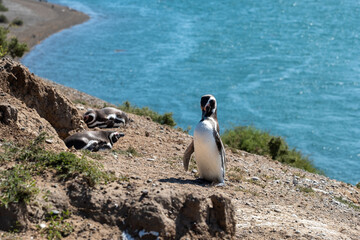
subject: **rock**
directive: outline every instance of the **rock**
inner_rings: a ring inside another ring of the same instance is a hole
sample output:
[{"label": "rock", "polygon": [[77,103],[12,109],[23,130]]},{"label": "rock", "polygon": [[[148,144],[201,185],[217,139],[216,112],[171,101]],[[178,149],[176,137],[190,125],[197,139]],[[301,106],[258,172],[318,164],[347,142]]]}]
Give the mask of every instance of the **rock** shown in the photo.
[{"label": "rock", "polygon": [[143,195],[147,195],[148,194],[148,190],[146,189],[142,190],[141,192]]},{"label": "rock", "polygon": [[39,225],[41,229],[43,229],[47,227],[48,226],[44,223],[42,223]]},{"label": "rock", "polygon": [[85,110],[85,108],[83,106],[79,105],[77,105],[76,108],[80,110]]},{"label": "rock", "polygon": [[261,180],[257,177],[252,177],[251,179],[254,181],[258,181]]},{"label": "rock", "polygon": [[8,125],[13,122],[16,122],[18,117],[18,111],[16,108],[9,104],[5,103],[0,103],[0,122],[4,123],[4,124]]},{"label": "rock", "polygon": [[147,161],[155,161],[155,159],[153,158],[148,158]]},{"label": "rock", "polygon": [[45,142],[49,144],[52,144],[53,142],[53,140],[51,139],[46,139]]},{"label": "rock", "polygon": [[57,210],[53,210],[50,212],[54,215],[59,215],[61,213]]},{"label": "rock", "polygon": [[22,101],[30,108],[35,109],[40,116],[48,121],[62,138],[69,136],[69,132],[80,127],[81,117],[77,110],[69,100],[48,83],[41,80],[37,77],[29,72],[27,68],[19,63],[9,58],[4,58],[0,60],[0,68],[4,70],[0,72],[0,88],[6,93]]},{"label": "rock", "polygon": [[193,168],[192,173],[197,173],[198,172],[195,168],[194,170]]}]

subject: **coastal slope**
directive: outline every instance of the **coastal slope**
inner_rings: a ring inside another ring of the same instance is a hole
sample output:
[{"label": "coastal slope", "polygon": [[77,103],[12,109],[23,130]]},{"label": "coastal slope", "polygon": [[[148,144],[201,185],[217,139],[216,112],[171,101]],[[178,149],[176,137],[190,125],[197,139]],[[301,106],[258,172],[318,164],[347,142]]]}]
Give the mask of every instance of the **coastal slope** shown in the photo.
[{"label": "coastal slope", "polygon": [[[80,238],[107,239],[129,236],[147,239],[153,239],[159,236],[164,239],[201,239],[222,238],[251,239],[357,239],[360,228],[360,191],[354,186],[284,165],[269,158],[252,154],[242,151],[226,149],[227,163],[227,179],[225,187],[218,188],[197,180],[196,164],[192,161],[190,167],[191,172],[184,172],[182,164],[182,156],[192,137],[184,132],[153,122],[150,118],[129,114],[134,121],[122,129],[111,129],[125,133],[125,137],[115,144],[113,150],[101,152],[93,155],[70,150],[80,157],[85,157],[103,165],[104,171],[117,177],[107,184],[90,186],[76,175],[66,179],[59,179],[53,170],[43,171],[36,176],[36,185],[40,190],[35,199],[26,204],[11,204],[10,210],[2,207],[0,213],[0,221],[2,226],[1,233],[3,237],[26,236],[40,238],[45,233],[36,227],[40,225],[49,228],[48,212],[71,212],[71,216],[66,220],[73,228],[69,238],[74,239]],[[50,119],[57,115],[40,117],[41,106],[26,105],[21,96],[15,96],[13,92],[1,89],[1,119],[0,127],[2,135],[0,152],[5,153],[9,140],[25,145],[45,130],[55,141],[47,141],[43,147],[59,153],[67,150],[61,141]],[[54,105],[66,105],[64,109],[78,109],[66,117],[79,119],[88,107],[99,108],[109,104],[80,92],[55,84],[48,84],[32,76],[24,66],[9,59],[3,59],[0,64],[0,86],[6,85],[10,76],[20,69],[28,74],[23,74],[34,92],[43,86],[59,95],[60,103],[55,98]],[[2,161],[0,167],[1,171],[11,171],[16,163],[15,159],[8,161]],[[16,222],[20,223],[19,234],[9,233]],[[88,128],[79,120],[74,131],[81,131]],[[38,94],[39,102],[46,104],[46,94]],[[25,126],[29,121],[44,122],[40,125]],[[26,115],[27,121],[17,115]]]},{"label": "coastal slope", "polygon": [[[360,190],[351,185],[284,165],[269,158],[226,148],[227,164],[226,187],[218,188],[197,180],[196,164],[192,159],[189,172],[183,171],[182,156],[193,137],[186,133],[154,122],[148,117],[129,114],[133,121],[127,127],[110,130],[125,132],[125,137],[115,144],[113,149],[94,154],[67,149],[62,141],[68,134],[89,129],[80,119],[87,108],[100,108],[111,104],[73,89],[40,78],[30,73],[26,67],[10,59],[2,59],[0,63],[0,156],[0,170],[2,174],[12,171],[18,164],[22,164],[19,159],[10,157],[8,147],[14,144],[29,150],[33,143],[44,131],[48,135],[40,147],[56,154],[75,154],[81,159],[88,159],[103,166],[103,171],[109,176],[116,176],[105,183],[89,185],[82,173],[76,172],[62,179],[58,169],[45,169],[32,175],[39,190],[29,202],[14,203],[0,207],[0,239],[22,238],[45,239],[54,228],[54,214],[61,214],[67,218],[57,223],[62,236],[68,239],[124,239],[128,238],[159,239],[331,239],[358,239],[360,230]],[[49,35],[71,25],[51,27],[63,21],[62,17],[55,17],[53,23],[45,16],[53,9],[51,4],[27,0],[3,0],[10,10],[14,10],[25,23],[24,28],[12,28],[11,32],[31,47]],[[58,127],[56,118],[65,118],[70,125]],[[24,83],[28,87],[21,90],[10,86]],[[54,6],[55,9],[65,9],[69,13],[79,14],[62,6]],[[52,103],[56,111],[50,111],[49,99],[53,99]],[[79,23],[88,19],[85,15],[78,13],[84,18]],[[41,14],[35,9],[42,9]]]}]

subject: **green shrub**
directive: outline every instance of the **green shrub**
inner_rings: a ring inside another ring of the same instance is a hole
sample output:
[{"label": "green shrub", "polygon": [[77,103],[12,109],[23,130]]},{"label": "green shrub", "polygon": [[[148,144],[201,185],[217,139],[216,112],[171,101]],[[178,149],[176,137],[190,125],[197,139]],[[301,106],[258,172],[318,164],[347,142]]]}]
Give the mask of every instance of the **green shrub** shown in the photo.
[{"label": "green shrub", "polygon": [[8,20],[6,16],[2,14],[0,16],[0,23],[8,23]]},{"label": "green shrub", "polygon": [[0,11],[4,11],[2,12],[8,11],[8,8],[7,8],[3,5],[2,0],[0,0]]},{"label": "green shrub", "polygon": [[52,213],[51,212],[47,218],[48,222],[47,221],[48,226],[40,231],[43,233],[47,233],[47,239],[51,240],[54,239],[61,239],[71,234],[74,230],[74,228],[71,223],[64,221],[70,217],[70,212],[68,211],[63,211],[60,215],[56,215]]},{"label": "green shrub", "polygon": [[356,185],[356,187],[360,189],[360,183],[359,181]]},{"label": "green shrub", "polygon": [[11,169],[0,172],[0,196],[1,206],[5,206],[7,208],[10,203],[18,203],[23,202],[27,203],[40,191],[35,185],[36,181],[32,178],[30,170],[23,165],[17,164]]},{"label": "green shrub", "polygon": [[54,169],[59,177],[63,179],[67,179],[80,174],[87,182],[91,187],[101,182],[107,182],[115,180],[114,174],[103,171],[103,166],[99,163],[93,161],[86,158],[85,154],[80,158],[73,153],[67,152],[56,153],[51,151],[47,151],[42,148],[41,144],[43,144],[47,134],[43,133],[25,147],[18,147],[13,145],[5,149],[5,153],[0,155],[0,160],[3,159],[3,161],[11,159],[20,161],[30,168],[35,170],[40,173],[49,168]]},{"label": "green shrub", "polygon": [[28,51],[28,48],[26,44],[24,43],[19,43],[16,37],[11,38],[8,42],[7,37],[7,35],[9,32],[10,31],[2,27],[0,27],[0,57],[5,57],[3,56],[9,55],[13,58],[18,57],[22,57],[25,52]]},{"label": "green shrub", "polygon": [[11,25],[18,26],[22,26],[23,24],[23,20],[16,18],[11,22]]},{"label": "green shrub", "polygon": [[240,126],[235,128],[232,130],[227,130],[222,136],[222,141],[230,147],[246,151],[250,153],[261,155],[270,155],[270,150],[269,152],[268,144],[272,137],[267,132],[263,132],[251,126],[246,127],[244,126]]},{"label": "green shrub", "polygon": [[303,156],[301,152],[294,149],[290,149],[284,139],[280,137],[271,135],[267,132],[262,131],[251,126],[239,126],[227,131],[222,135],[222,141],[230,147],[246,151],[250,153],[267,156],[271,157],[272,159],[289,165],[295,167],[303,169],[309,172],[316,173],[323,173],[314,167],[312,162],[307,156]]},{"label": "green shrub", "polygon": [[170,113],[166,113],[162,115],[152,110],[147,107],[140,108],[135,106],[132,106],[129,101],[126,101],[118,108],[126,112],[135,114],[141,116],[146,116],[150,117],[153,121],[159,123],[163,125],[167,125],[173,127],[177,124],[176,123],[173,118],[172,115],[174,114]]}]

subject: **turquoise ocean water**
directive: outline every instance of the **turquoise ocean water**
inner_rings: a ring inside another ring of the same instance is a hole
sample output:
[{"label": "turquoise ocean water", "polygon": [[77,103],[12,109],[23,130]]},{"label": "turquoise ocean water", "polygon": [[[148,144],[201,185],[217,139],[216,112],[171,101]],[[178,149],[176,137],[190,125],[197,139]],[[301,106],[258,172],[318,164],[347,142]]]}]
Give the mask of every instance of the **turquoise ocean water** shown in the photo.
[{"label": "turquoise ocean water", "polygon": [[225,1],[201,0],[157,1],[121,0],[51,0],[51,2],[66,5],[86,13],[92,17],[88,22],[60,32],[48,38],[21,60],[35,74],[88,93],[116,104],[127,100],[139,106],[147,106],[161,113],[173,111],[177,124],[184,128],[195,125],[201,118],[199,103],[202,94],[212,93],[217,99],[219,120],[222,130],[235,125],[250,125],[286,137],[289,144],[311,157],[317,167],[321,169],[330,177],[355,184],[360,180],[360,2],[351,0],[306,0],[298,1],[278,0],[270,1],[231,0]]}]

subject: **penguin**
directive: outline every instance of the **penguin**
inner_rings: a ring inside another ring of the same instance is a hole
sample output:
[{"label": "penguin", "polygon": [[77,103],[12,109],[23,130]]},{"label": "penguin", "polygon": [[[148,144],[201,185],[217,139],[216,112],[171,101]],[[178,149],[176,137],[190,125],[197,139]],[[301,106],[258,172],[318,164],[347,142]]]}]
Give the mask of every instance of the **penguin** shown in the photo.
[{"label": "penguin", "polygon": [[64,141],[67,147],[69,148],[73,147],[78,150],[79,149],[86,149],[94,152],[99,150],[110,149],[112,148],[114,143],[116,143],[119,139],[120,138],[124,136],[124,134],[113,131],[82,131],[84,132],[76,133],[66,138]]},{"label": "penguin", "polygon": [[85,122],[89,128],[99,127],[100,128],[112,128],[119,127],[128,123],[130,119],[127,116],[124,112],[118,109],[111,107],[106,107],[98,110],[90,109],[85,113],[83,117]]},{"label": "penguin", "polygon": [[186,150],[183,157],[184,170],[187,171],[190,159],[192,154],[195,153],[195,158],[200,177],[201,178],[219,186],[225,185],[224,179],[225,177],[225,150],[219,134],[219,126],[217,118],[217,103],[215,97],[209,94],[201,97],[200,105],[202,113],[202,117],[200,121],[197,125],[194,131],[194,138],[193,140]]}]

